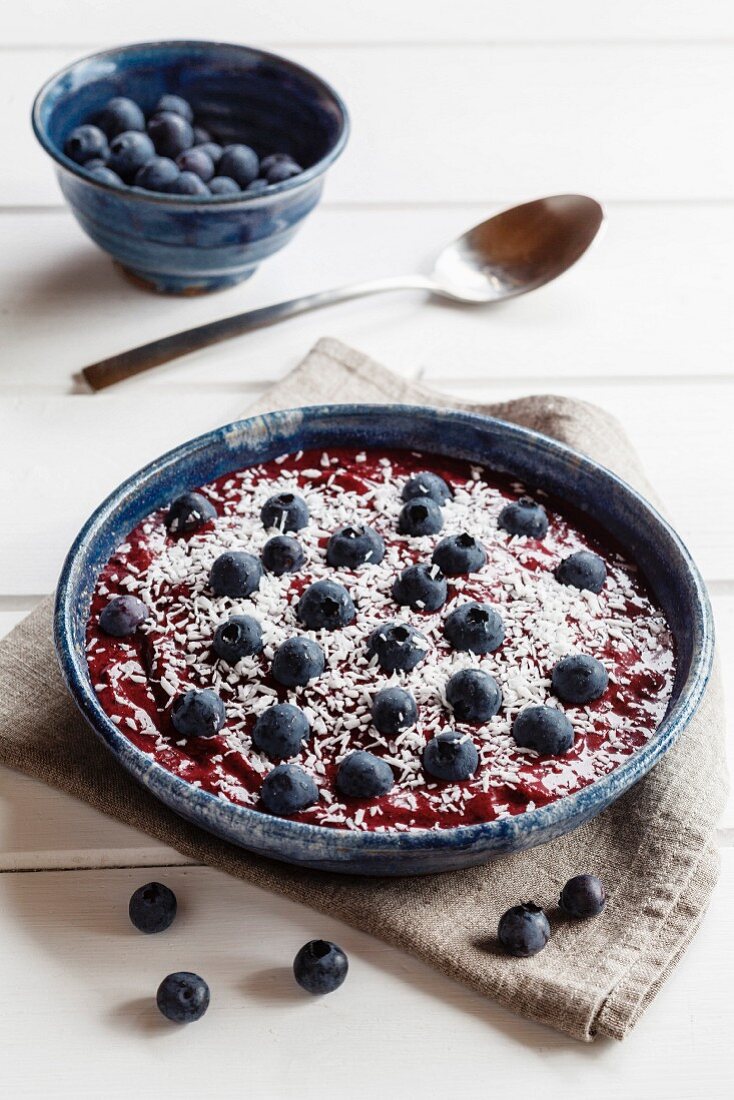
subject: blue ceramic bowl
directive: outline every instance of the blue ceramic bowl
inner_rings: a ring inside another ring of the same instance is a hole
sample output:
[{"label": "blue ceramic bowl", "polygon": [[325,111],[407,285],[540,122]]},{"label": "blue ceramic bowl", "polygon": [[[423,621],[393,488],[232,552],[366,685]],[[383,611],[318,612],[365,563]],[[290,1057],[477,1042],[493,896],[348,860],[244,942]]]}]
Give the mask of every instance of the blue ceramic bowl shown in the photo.
[{"label": "blue ceramic bowl", "polygon": [[[611,472],[557,442],[529,430],[481,416],[416,407],[344,405],[295,409],[239,421],[176,448],[126,481],[95,512],[82,529],[67,558],[57,592],[54,637],[63,674],[82,713],[113,754],[149,791],[180,815],[223,838],[259,854],[317,869],[372,875],[404,875],[444,871],[482,863],[504,853],[525,849],[566,833],[599,813],[645,774],[671,746],[694,714],[709,676],[713,644],[712,616],[704,585],[682,541],[649,503]],[[102,710],[90,681],[85,655],[85,631],[94,581],[112,553],[137,523],[177,495],[228,472],[303,449],[337,446],[408,448],[471,460],[543,489],[581,509],[613,536],[639,565],[667,617],[676,640],[678,668],[669,709],[655,734],[641,749],[609,775],[576,794],[513,818],[437,831],[366,833],[315,826],[278,818],[221,800],[169,773],[129,742]]]},{"label": "blue ceramic bowl", "polygon": [[[196,293],[217,289],[247,279],[264,259],[284,246],[320,199],[326,171],[344,149],[349,129],[347,110],[338,95],[316,75],[284,58],[254,48],[210,42],[175,41],[137,44],[108,50],[72,63],[46,83],[35,99],[32,116],[36,137],[56,163],[61,190],[84,231],[138,281],[150,288],[167,293]],[[278,151],[290,153],[306,170],[301,174],[258,195],[204,198],[155,194],[139,189],[114,187],[95,181],[62,152],[69,131],[91,119],[112,96],[125,95],[136,100],[147,114],[165,92],[180,94],[192,103],[198,123],[211,131],[222,144],[242,141],[254,145],[262,155]]]}]

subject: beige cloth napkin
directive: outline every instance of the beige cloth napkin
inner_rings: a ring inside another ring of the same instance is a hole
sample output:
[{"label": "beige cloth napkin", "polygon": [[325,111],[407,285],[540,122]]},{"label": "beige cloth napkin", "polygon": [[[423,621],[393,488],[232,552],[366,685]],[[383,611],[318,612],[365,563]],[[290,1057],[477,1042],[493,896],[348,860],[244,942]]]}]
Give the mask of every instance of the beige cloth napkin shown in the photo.
[{"label": "beige cloth napkin", "polygon": [[[0,761],[79,797],[104,812],[146,832],[193,859],[311,905],[408,950],[445,973],[522,1014],[586,1041],[600,1034],[621,1038],[630,1030],[667,977],[696,931],[717,878],[718,862],[713,833],[725,799],[722,697],[718,673],[714,676],[699,711],[677,744],[645,779],[607,811],[572,834],[550,844],[470,870],[414,879],[364,879],[311,872],[256,858],[193,827],[162,806],[122,770],[81,719],[59,676],[51,639],[51,600],[46,600],[0,645]],[[302,364],[257,403],[256,411],[326,402],[403,402],[457,407],[457,402],[406,383],[357,352],[329,339],[320,341]],[[649,496],[653,494],[618,423],[597,407],[559,397],[532,397],[492,406],[462,406],[527,425],[570,444],[610,466]],[[498,917],[509,905],[528,899],[552,908],[562,884],[573,874],[590,871],[600,875],[611,892],[610,902],[599,919],[572,923],[552,919],[553,935],[546,950],[530,960],[512,959],[497,950],[494,939]]]}]

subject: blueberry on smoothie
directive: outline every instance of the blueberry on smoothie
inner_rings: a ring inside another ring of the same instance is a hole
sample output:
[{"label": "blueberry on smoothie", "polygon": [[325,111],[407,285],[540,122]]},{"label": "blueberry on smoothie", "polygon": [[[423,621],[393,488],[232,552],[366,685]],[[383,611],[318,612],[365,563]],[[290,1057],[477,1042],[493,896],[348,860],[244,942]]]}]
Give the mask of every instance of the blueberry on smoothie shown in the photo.
[{"label": "blueberry on smoothie", "polygon": [[488,604],[471,601],[454,609],[447,617],[444,624],[444,635],[453,648],[458,651],[471,652],[481,655],[494,651],[501,645],[504,639],[504,625],[501,616]]},{"label": "blueberry on smoothie", "polygon": [[562,755],[569,751],[574,742],[574,731],[571,722],[563,712],[553,707],[536,705],[523,708],[515,719],[512,728],[512,736],[519,747],[532,749],[542,755]]},{"label": "blueberry on smoothie", "polygon": [[154,934],[164,931],[172,924],[177,912],[177,900],[173,891],[165,885],[154,881],[140,887],[134,891],[129,902],[129,918],[136,929],[147,934]]},{"label": "blueberry on smoothie", "polygon": [[524,536],[536,539],[542,539],[548,531],[548,517],[544,507],[529,497],[522,497],[518,501],[509,503],[503,508],[498,517],[498,527],[514,536]]},{"label": "blueberry on smoothie", "polygon": [[276,649],[272,663],[272,674],[276,681],[287,687],[303,686],[323,673],[325,666],[324,652],[317,643],[306,637],[298,636],[287,639]]},{"label": "blueberry on smoothie", "polygon": [[266,571],[276,576],[299,571],[305,563],[305,554],[302,546],[298,540],[290,536],[284,535],[279,535],[271,538],[265,543],[261,552],[262,564]]},{"label": "blueberry on smoothie", "polygon": [[314,995],[323,995],[333,992],[343,984],[348,972],[348,960],[346,954],[336,944],[323,940],[313,940],[303,946],[294,958],[293,969],[295,980],[305,991]]},{"label": "blueberry on smoothie", "polygon": [[586,704],[597,699],[605,692],[609,680],[607,671],[602,662],[586,654],[575,654],[563,658],[557,662],[552,671],[551,684],[554,694],[564,702],[579,705]]},{"label": "blueberry on smoothie", "polygon": [[438,475],[428,471],[423,471],[410,477],[404,485],[401,493],[403,501],[429,498],[439,505],[447,503],[452,497],[452,490],[445,480]]},{"label": "blueberry on smoothie", "polygon": [[373,725],[381,734],[391,736],[415,724],[418,716],[418,709],[413,696],[408,690],[394,686],[382,689],[374,696],[371,709]]},{"label": "blueberry on smoothie", "polygon": [[383,538],[369,525],[346,525],[339,528],[331,535],[327,547],[326,557],[328,564],[353,570],[366,563],[379,564],[384,557],[385,549]]},{"label": "blueberry on smoothie", "polygon": [[281,764],[274,768],[264,779],[260,791],[261,800],[268,811],[278,816],[289,816],[309,807],[318,801],[319,793],[314,778],[297,765],[291,764]]},{"label": "blueberry on smoothie", "polygon": [[272,496],[266,500],[261,509],[261,519],[264,526],[268,530],[276,528],[282,533],[299,530],[307,526],[309,521],[309,513],[307,504],[302,497],[292,492],[281,492]]},{"label": "blueberry on smoothie", "polygon": [[407,623],[390,622],[377,627],[370,635],[367,642],[367,655],[369,659],[376,658],[377,663],[384,672],[403,671],[410,671],[425,657],[429,647],[427,637]]},{"label": "blueberry on smoothie", "polygon": [[213,504],[200,493],[192,492],[186,492],[173,501],[168,510],[165,522],[170,535],[186,534],[196,531],[215,518],[217,514]]},{"label": "blueberry on smoothie", "polygon": [[498,939],[507,953],[516,957],[532,957],[545,947],[551,936],[550,926],[543,909],[532,902],[527,902],[512,907],[503,914],[498,925]]},{"label": "blueberry on smoothie", "polygon": [[415,611],[431,612],[441,607],[446,601],[448,592],[446,578],[438,565],[421,563],[405,568],[394,582],[391,595],[398,604],[409,607]]},{"label": "blueberry on smoothie", "polygon": [[210,992],[207,983],[197,974],[190,972],[177,972],[168,975],[161,983],[157,991],[156,1000],[158,1009],[167,1019],[177,1023],[190,1023],[199,1019],[206,1013],[210,1000]]},{"label": "blueberry on smoothie", "polygon": [[212,647],[217,657],[232,666],[244,657],[251,656],[261,652],[263,647],[262,630],[259,621],[250,615],[232,615],[228,620],[218,626],[214,636]]},{"label": "blueberry on smoothie", "polygon": [[386,761],[370,752],[358,750],[351,753],[342,760],[338,768],[336,778],[336,787],[339,793],[346,798],[367,799],[381,796],[393,788],[395,780],[392,769]]},{"label": "blueberry on smoothie", "polygon": [[467,736],[450,729],[436,736],[426,744],[423,754],[423,767],[429,775],[444,781],[458,782],[470,778],[476,771],[479,761],[478,751],[472,740]]},{"label": "blueberry on smoothie", "polygon": [[209,576],[209,583],[215,595],[233,598],[246,598],[258,589],[262,576],[262,567],[259,559],[253,555],[244,551],[227,551],[219,556],[212,565]]},{"label": "blueberry on smoothie", "polygon": [[354,620],[356,613],[355,607],[350,595],[342,585],[330,580],[322,580],[313,583],[304,591],[297,605],[296,612],[298,618],[309,630],[335,630],[343,628]]},{"label": "blueberry on smoothie", "polygon": [[191,689],[176,698],[171,708],[171,721],[174,728],[183,738],[215,736],[225,724],[226,717],[224,705],[216,692],[210,689],[199,690]]},{"label": "blueberry on smoothie", "polygon": [[430,496],[420,499],[411,499],[405,503],[399,515],[397,528],[399,533],[405,534],[415,537],[421,537],[438,533],[443,528],[443,515],[440,507]]},{"label": "blueberry on smoothie", "polygon": [[448,536],[439,541],[433,553],[432,560],[442,571],[447,576],[458,576],[477,572],[487,563],[487,554],[483,544],[466,532]]},{"label": "blueberry on smoothie", "polygon": [[252,739],[255,748],[272,759],[287,759],[298,754],[310,733],[310,724],[304,712],[299,707],[285,703],[271,705],[258,718],[253,728]]},{"label": "blueberry on smoothie", "polygon": [[598,594],[602,589],[606,580],[607,573],[605,564],[602,558],[593,552],[581,550],[568,556],[560,562],[555,571],[555,576],[559,583]]},{"label": "blueberry on smoothie", "polygon": [[470,724],[479,724],[487,721],[497,714],[502,702],[502,695],[498,684],[492,676],[480,669],[471,668],[457,671],[449,680],[446,687],[446,697],[457,721]]},{"label": "blueberry on smoothie", "polygon": [[125,637],[134,634],[137,630],[149,617],[149,611],[145,604],[138,598],[129,594],[112,597],[99,614],[99,627],[105,633],[114,637]]}]

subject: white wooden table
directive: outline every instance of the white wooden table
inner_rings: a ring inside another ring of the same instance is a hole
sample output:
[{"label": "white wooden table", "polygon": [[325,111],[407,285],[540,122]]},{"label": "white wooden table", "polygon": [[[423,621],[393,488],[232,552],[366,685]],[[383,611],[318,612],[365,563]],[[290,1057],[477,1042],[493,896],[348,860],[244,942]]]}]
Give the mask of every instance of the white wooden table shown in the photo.
[{"label": "white wooden table", "polygon": [[[725,662],[734,660],[734,510],[732,506],[732,236],[734,232],[734,7],[720,0],[514,0],[374,0],[364,5],[335,0],[199,1],[8,0],[0,9],[0,102],[3,136],[0,175],[0,313],[2,329],[0,428],[0,624],[5,632],[53,587],[66,547],[91,508],[126,474],[168,447],[238,414],[264,386],[286,373],[319,335],[331,333],[436,388],[490,400],[548,389],[601,403],[621,417],[705,574],[713,598]],[[731,806],[720,833],[724,872],[710,912],[695,943],[636,1031],[624,1044],[581,1045],[514,1017],[385,945],[300,907],[208,870],[40,785],[0,770],[0,931],[3,983],[0,1071],[3,1096],[146,1097],[190,1093],[280,1097],[455,1096],[463,1090],[577,1097],[716,1098],[730,1096],[734,920],[734,811]],[[294,243],[241,288],[194,301],[158,299],[130,287],[81,233],[62,204],[50,166],[32,140],[27,116],[32,95],[46,76],[78,54],[112,43],[173,35],[247,41],[280,50],[320,72],[342,92],[353,113],[353,139],[328,184],[326,200]],[[563,190],[587,191],[607,204],[608,224],[600,245],[566,278],[538,293],[488,313],[439,308],[411,294],[346,305],[214,348],[105,396],[83,395],[71,379],[80,366],[147,338],[348,279],[415,269],[446,239],[504,204]],[[338,995],[305,1004],[286,971],[298,946],[313,935],[336,939],[352,957],[352,976]],[[173,1030],[157,1020],[151,997],[161,976],[181,967],[202,972],[214,990],[211,1010],[194,1029]],[[171,935],[141,938],[126,923],[128,894],[155,874],[177,890],[182,913]]]}]

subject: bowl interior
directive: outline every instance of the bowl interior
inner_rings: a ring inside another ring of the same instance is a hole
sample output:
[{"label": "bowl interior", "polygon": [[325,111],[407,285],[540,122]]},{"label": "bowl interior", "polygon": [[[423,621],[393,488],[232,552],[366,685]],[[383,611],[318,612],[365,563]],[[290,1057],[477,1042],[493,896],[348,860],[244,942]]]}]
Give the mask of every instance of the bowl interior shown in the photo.
[{"label": "bowl interior", "polygon": [[110,97],[124,95],[134,99],[148,115],[163,93],[176,93],[187,99],[193,107],[197,123],[210,131],[214,140],[224,144],[240,141],[253,146],[261,156],[286,151],[305,168],[311,168],[337,150],[346,135],[346,111],[337,94],[314,74],[283,58],[247,47],[207,42],[182,42],[143,43],[107,51],[77,61],[50,80],[39,95],[33,114],[37,132],[52,154],[76,170],[76,166],[62,156],[65,139],[75,126],[91,121]]}]

